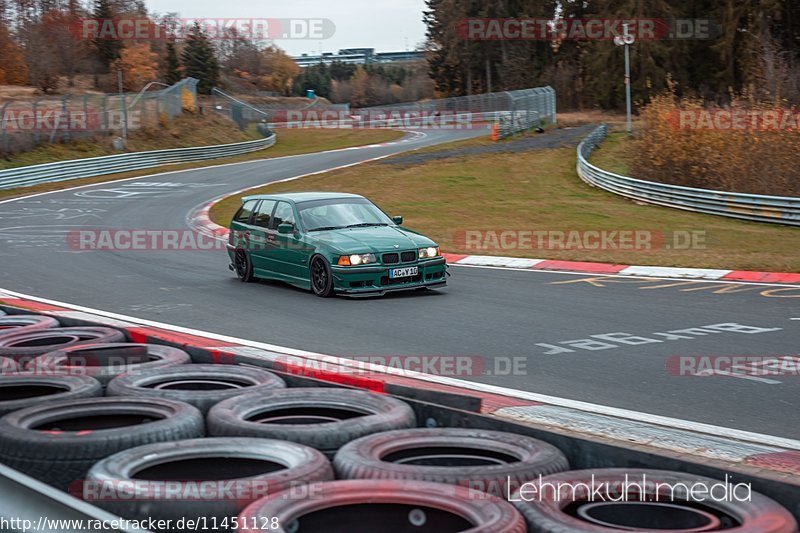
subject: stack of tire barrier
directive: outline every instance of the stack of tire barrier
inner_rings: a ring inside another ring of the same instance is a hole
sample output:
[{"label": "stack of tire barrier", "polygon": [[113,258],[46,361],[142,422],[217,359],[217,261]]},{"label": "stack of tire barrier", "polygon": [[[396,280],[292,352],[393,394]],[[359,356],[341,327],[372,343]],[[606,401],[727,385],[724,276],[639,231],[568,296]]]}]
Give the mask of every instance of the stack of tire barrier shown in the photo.
[{"label": "stack of tire barrier", "polygon": [[[789,512],[765,496],[754,494],[748,502],[723,501],[700,505],[679,489],[665,503],[657,483],[639,485],[634,500],[592,501],[590,490],[603,482],[619,497],[628,476],[688,487],[701,482],[711,486],[719,481],[687,473],[652,470],[611,469],[572,471],[563,452],[550,444],[527,436],[476,428],[419,428],[413,408],[398,398],[354,389],[289,387],[278,374],[250,366],[193,363],[186,351],[162,345],[129,343],[121,331],[100,327],[61,327],[55,319],[31,315],[0,315],[0,462],[130,520],[171,520],[171,530],[199,529],[246,532],[264,531],[345,533],[470,531],[482,533],[664,531],[728,531],[732,533],[797,533],[797,524]],[[567,498],[560,490],[529,499],[531,481],[539,487],[571,487]]]}]

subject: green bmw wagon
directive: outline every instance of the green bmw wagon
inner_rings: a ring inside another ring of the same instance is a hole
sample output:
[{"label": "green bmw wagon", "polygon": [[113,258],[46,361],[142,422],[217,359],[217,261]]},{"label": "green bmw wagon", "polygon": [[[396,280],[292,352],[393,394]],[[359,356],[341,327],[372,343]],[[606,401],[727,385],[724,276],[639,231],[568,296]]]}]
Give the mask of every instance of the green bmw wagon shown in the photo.
[{"label": "green bmw wagon", "polygon": [[336,294],[355,295],[380,294],[392,291],[443,287],[446,283],[446,263],[436,243],[423,235],[402,227],[402,216],[390,217],[366,198],[353,194],[309,192],[246,196],[231,222],[227,248],[231,263],[229,267],[243,283],[259,278],[280,280],[305,289],[310,289],[321,298]]}]

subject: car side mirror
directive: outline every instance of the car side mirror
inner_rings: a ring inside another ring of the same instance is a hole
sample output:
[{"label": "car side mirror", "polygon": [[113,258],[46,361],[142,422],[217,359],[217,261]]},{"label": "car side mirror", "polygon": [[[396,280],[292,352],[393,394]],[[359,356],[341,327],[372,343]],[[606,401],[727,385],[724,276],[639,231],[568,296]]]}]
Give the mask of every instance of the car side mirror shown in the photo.
[{"label": "car side mirror", "polygon": [[393,222],[398,225],[402,225],[403,221],[403,217],[401,216],[393,216],[392,219]]},{"label": "car side mirror", "polygon": [[293,232],[294,228],[293,224],[287,223],[282,223],[278,225],[277,230],[279,234],[289,234]]}]

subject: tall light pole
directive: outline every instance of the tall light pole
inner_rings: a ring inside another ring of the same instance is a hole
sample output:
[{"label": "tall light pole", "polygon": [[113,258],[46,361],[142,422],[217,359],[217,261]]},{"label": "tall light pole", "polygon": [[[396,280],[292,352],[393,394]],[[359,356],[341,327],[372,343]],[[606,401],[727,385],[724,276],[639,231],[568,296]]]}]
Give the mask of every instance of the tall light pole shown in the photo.
[{"label": "tall light pole", "polygon": [[628,135],[632,135],[632,121],[631,116],[632,112],[631,95],[630,55],[629,50],[630,45],[635,42],[635,37],[628,32],[629,24],[623,24],[623,35],[619,35],[614,38],[614,43],[618,46],[624,46],[625,68],[626,105],[627,111],[627,131]]},{"label": "tall light pole", "polygon": [[122,127],[123,139],[127,140],[128,132],[128,122],[127,107],[125,99],[125,94],[123,88],[123,76],[122,69],[118,67],[117,71],[118,83],[118,87],[121,106],[122,116]]}]

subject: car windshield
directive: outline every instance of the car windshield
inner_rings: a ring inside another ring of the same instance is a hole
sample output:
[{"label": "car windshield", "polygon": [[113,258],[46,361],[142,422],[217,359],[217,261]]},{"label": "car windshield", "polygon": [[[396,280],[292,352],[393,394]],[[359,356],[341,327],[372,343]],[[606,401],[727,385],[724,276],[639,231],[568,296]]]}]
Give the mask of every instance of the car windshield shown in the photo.
[{"label": "car windshield", "polygon": [[360,198],[342,198],[330,200],[305,202],[297,205],[300,218],[303,225],[307,231],[319,231],[352,227],[365,227],[394,225],[393,221],[382,211],[368,200]]}]

